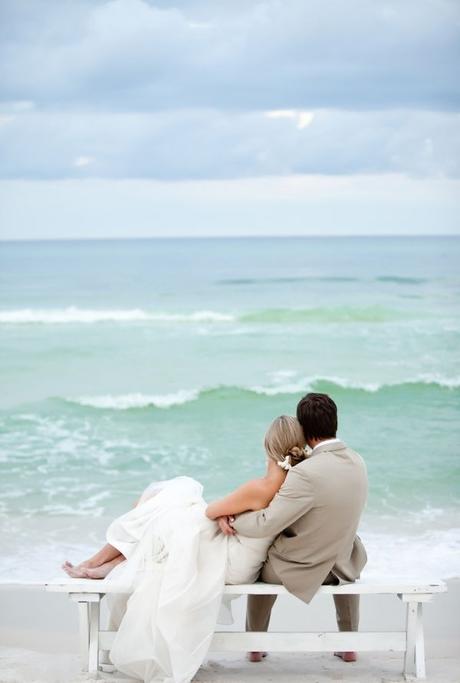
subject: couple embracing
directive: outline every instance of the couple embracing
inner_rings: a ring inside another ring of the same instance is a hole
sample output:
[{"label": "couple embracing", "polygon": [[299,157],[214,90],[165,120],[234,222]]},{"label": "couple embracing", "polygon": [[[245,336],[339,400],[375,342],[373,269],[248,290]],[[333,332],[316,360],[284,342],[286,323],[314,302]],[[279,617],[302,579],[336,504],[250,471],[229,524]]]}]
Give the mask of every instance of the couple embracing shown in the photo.
[{"label": "couple embracing", "polygon": [[[62,566],[70,576],[104,579],[131,586],[132,594],[110,596],[110,627],[118,630],[109,657],[118,670],[146,682],[186,683],[192,679],[206,655],[219,617],[224,585],[258,581],[284,585],[289,592],[308,604],[321,585],[356,581],[366,562],[366,552],[356,532],[367,495],[367,473],[362,458],[337,438],[337,406],[326,394],[309,393],[298,403],[296,417],[282,416],[275,419],[265,435],[267,469],[264,477],[247,482],[224,498],[207,505],[202,496],[202,485],[187,476],[154,483],[147,487],[134,508],[114,521],[107,530],[107,545],[90,559],[76,566],[67,562]],[[246,630],[263,631],[268,629],[271,611],[277,596],[255,595],[248,598]],[[359,595],[334,595],[339,630],[357,630],[359,617]],[[336,653],[346,661],[355,661],[356,653]],[[259,661],[266,653],[248,653],[251,661]]]}]

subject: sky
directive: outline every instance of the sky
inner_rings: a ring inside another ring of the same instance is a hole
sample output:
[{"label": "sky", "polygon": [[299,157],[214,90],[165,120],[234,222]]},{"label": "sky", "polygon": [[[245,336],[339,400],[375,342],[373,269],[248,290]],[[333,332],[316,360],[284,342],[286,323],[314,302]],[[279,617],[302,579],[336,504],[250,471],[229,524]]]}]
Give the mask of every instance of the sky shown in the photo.
[{"label": "sky", "polygon": [[0,0],[0,239],[34,239],[168,236],[403,234],[458,234],[460,209],[460,3],[456,0],[231,0],[33,0]]}]

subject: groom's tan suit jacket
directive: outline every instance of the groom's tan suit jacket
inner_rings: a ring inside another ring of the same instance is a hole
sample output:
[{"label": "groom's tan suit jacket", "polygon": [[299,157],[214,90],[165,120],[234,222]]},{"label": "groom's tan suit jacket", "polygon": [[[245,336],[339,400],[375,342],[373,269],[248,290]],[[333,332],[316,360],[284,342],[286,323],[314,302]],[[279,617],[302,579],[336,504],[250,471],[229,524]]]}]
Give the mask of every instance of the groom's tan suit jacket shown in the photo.
[{"label": "groom's tan suit jacket", "polygon": [[363,459],[339,440],[330,444],[318,445],[310,457],[289,470],[284,483],[267,508],[256,512],[250,512],[239,515],[233,525],[237,532],[248,537],[267,537],[277,535],[268,552],[268,561],[286,589],[307,603],[332,572],[338,583],[357,580],[367,560],[364,546],[356,534],[361,514],[367,498],[367,472]]}]

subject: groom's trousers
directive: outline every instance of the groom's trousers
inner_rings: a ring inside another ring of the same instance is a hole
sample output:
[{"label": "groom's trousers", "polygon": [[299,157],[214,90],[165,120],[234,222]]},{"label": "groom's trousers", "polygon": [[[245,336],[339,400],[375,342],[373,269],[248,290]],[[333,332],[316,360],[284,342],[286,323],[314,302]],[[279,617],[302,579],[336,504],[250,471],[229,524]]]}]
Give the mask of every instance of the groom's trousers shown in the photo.
[{"label": "groom's trousers", "polygon": [[[249,595],[248,599],[246,623],[246,631],[267,631],[268,629],[272,608],[276,600],[277,595]],[[334,595],[337,623],[340,631],[357,631],[359,623],[359,595]],[[282,583],[268,559],[265,563],[260,575],[259,580],[265,583],[280,584]],[[330,573],[323,584],[335,584],[338,580]]]}]

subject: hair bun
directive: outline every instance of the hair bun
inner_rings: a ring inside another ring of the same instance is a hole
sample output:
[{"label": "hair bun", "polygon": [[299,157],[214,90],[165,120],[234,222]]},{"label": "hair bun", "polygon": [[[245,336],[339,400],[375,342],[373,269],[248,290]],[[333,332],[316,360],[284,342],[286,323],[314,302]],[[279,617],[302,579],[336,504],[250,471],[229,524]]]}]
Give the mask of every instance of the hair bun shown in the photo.
[{"label": "hair bun", "polygon": [[294,446],[294,447],[290,449],[287,455],[291,455],[291,462],[292,466],[295,466],[306,458],[306,455],[304,450],[296,446]]}]

